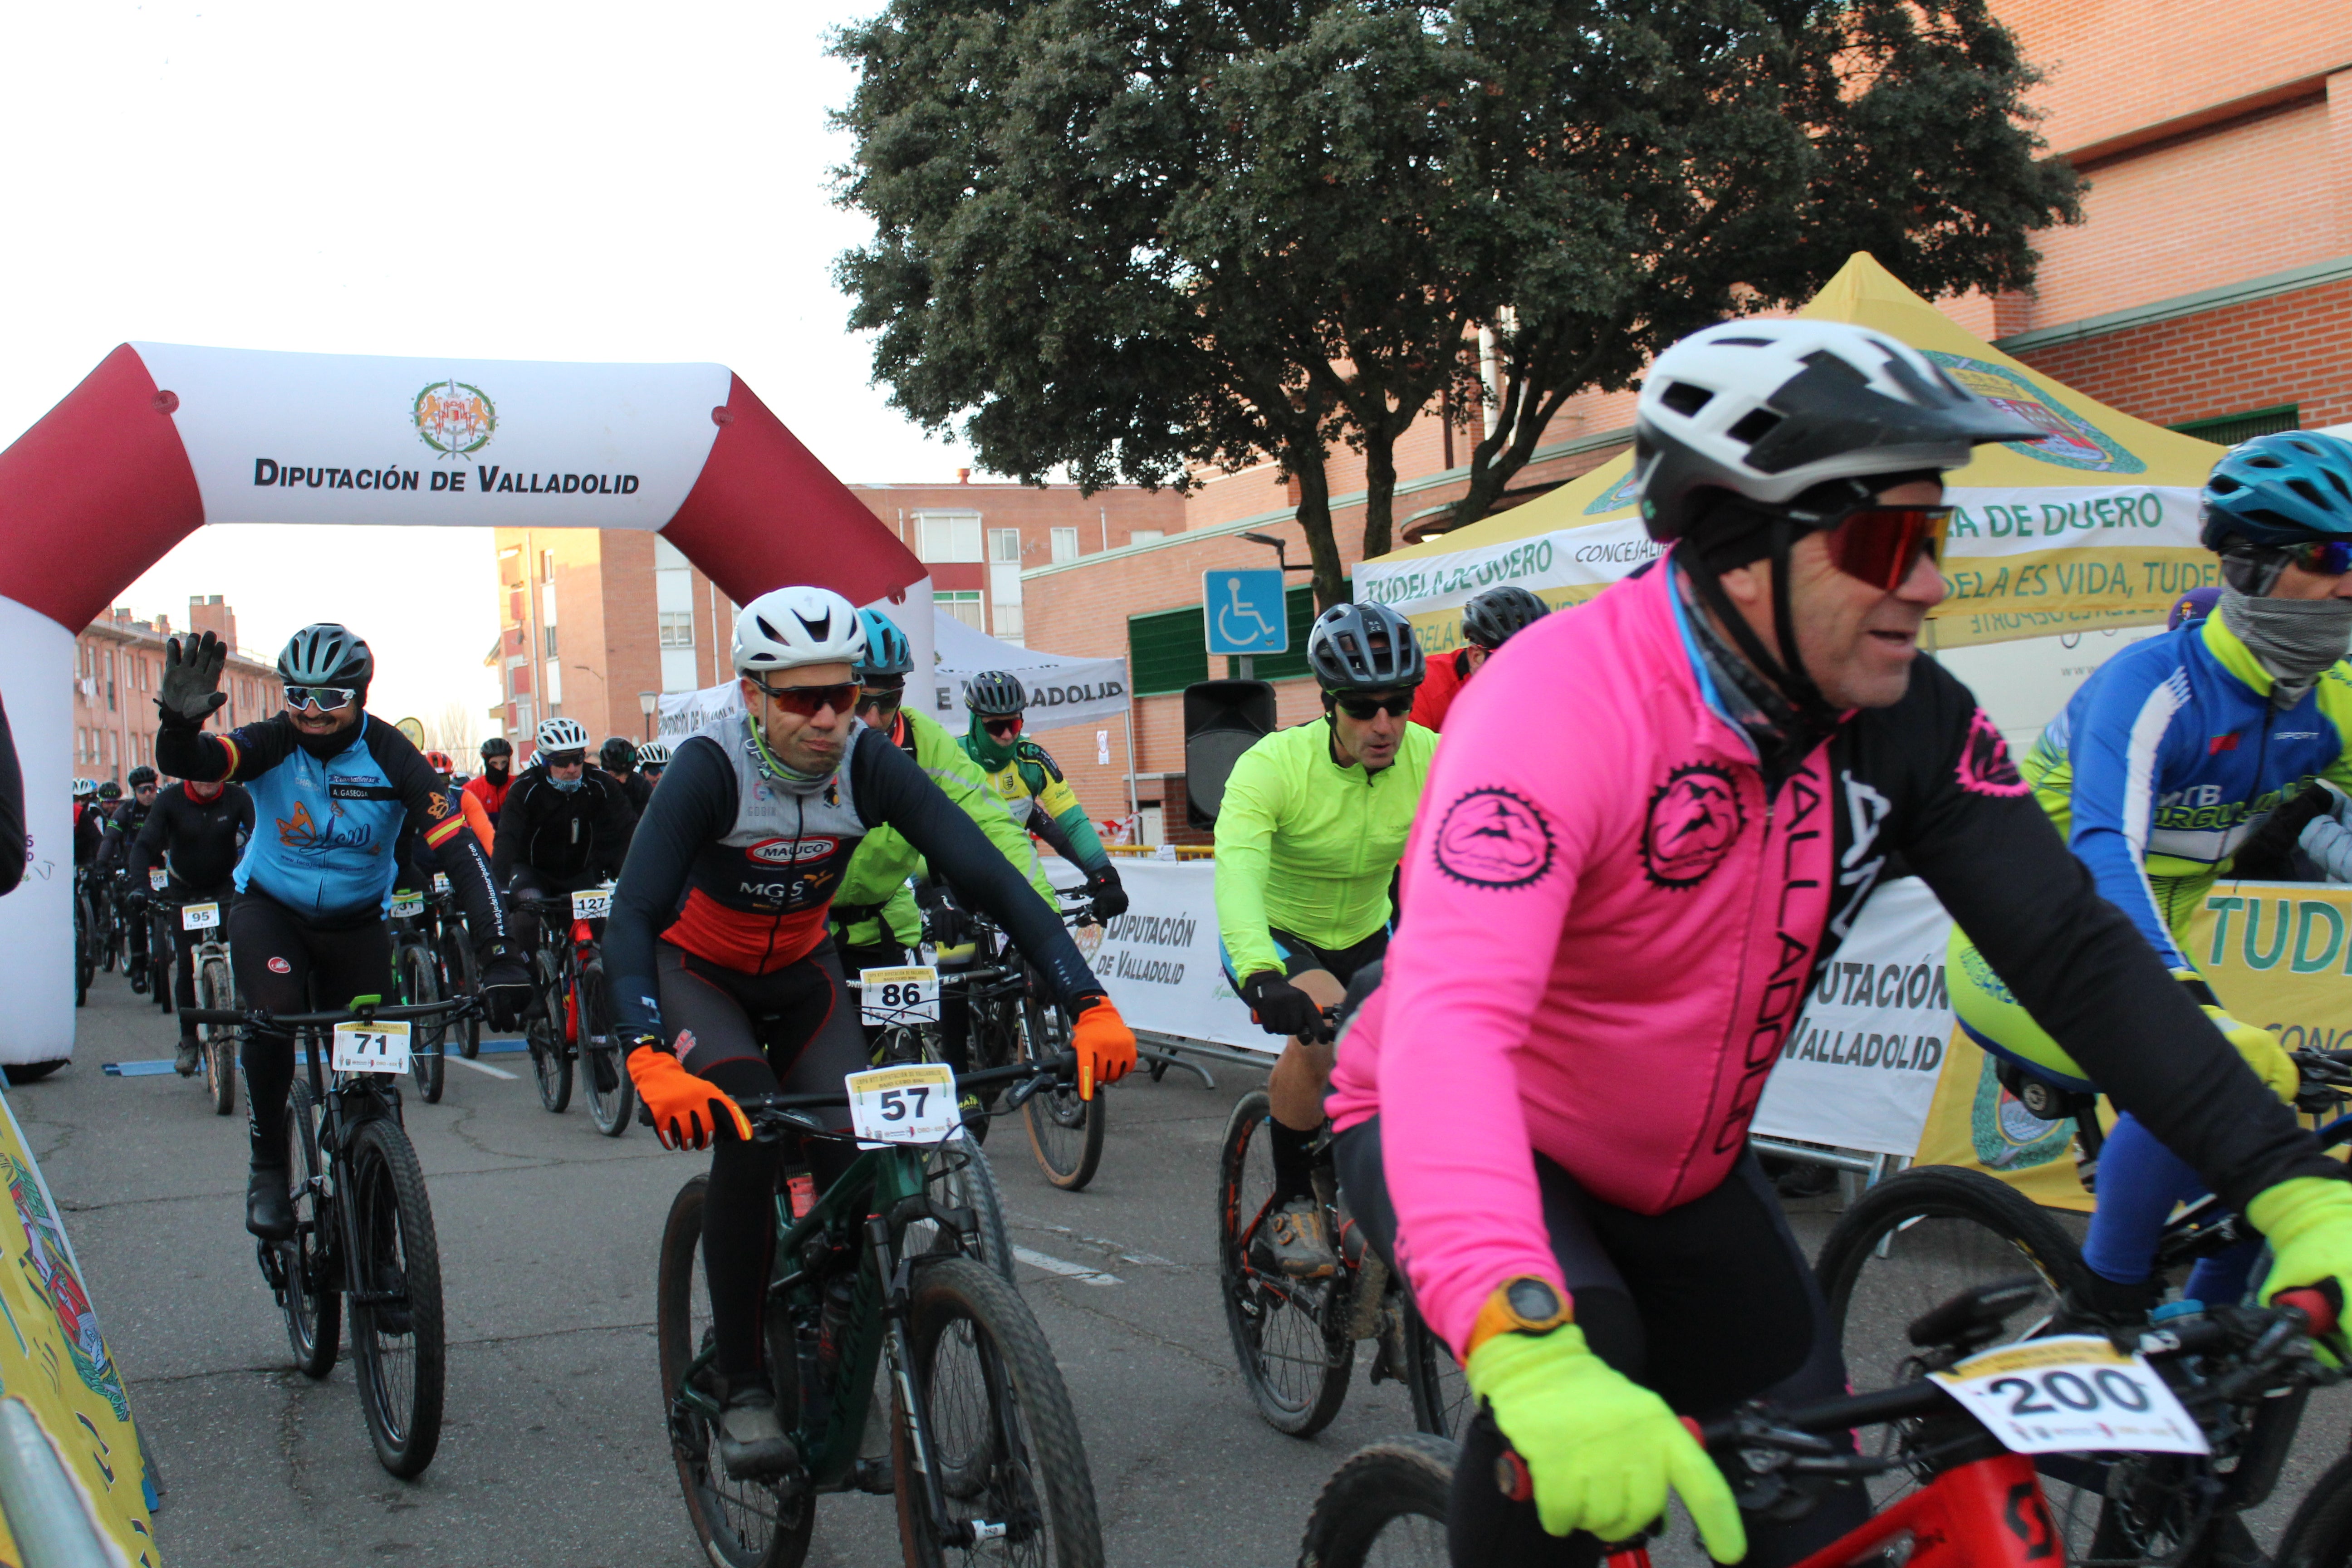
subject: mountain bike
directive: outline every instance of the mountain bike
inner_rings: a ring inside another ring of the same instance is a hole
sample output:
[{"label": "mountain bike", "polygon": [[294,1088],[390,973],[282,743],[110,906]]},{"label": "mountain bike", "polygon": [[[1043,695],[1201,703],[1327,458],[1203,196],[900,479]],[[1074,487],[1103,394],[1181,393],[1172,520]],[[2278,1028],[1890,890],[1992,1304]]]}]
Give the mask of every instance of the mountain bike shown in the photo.
[{"label": "mountain bike", "polygon": [[[191,933],[203,932],[191,955],[198,1012],[236,1014],[239,1005],[228,945],[224,935],[226,898],[193,900],[158,897],[153,901],[159,924]],[[198,1029],[204,1070],[199,1079],[218,1115],[230,1115],[236,1104],[238,1044],[237,1029],[228,1024],[196,1025],[196,1011],[183,1021]]]},{"label": "mountain bike", "polygon": [[[1895,1331],[1913,1314],[1969,1284],[2031,1270],[2034,1297],[2018,1311],[2029,1335],[2040,1331],[2057,1315],[2063,1300],[2088,1280],[2074,1219],[2059,1217],[1990,1175],[1953,1167],[1917,1166],[1875,1184],[1842,1215],[1822,1245],[1815,1267],[1855,1388],[1879,1388],[1914,1375],[1917,1350]],[[2190,1533],[2195,1501],[2214,1481],[2213,1462],[2190,1456],[2049,1455],[2038,1461],[2073,1556],[2088,1560],[2133,1560],[2163,1556],[2194,1562],[2243,1533],[2234,1516]],[[2252,1234],[2218,1198],[2209,1194],[2175,1213],[2162,1231],[2153,1266],[2168,1280]],[[2231,1495],[2245,1500],[2228,1515],[2263,1501],[2295,1436],[2304,1401],[2294,1396],[2273,1402],[2242,1439],[2247,1454]],[[2101,1143],[2095,1100],[2010,1072],[2025,1109],[2049,1121],[2074,1118],[2085,1160],[2094,1163]],[[2352,1053],[2294,1052],[2304,1080],[2297,1105],[2314,1114],[2341,1109],[2352,1086]],[[2352,1143],[2352,1116],[2337,1116],[2315,1131],[2324,1148]]]},{"label": "mountain bike", "polygon": [[[427,896],[423,890],[394,887],[387,925],[393,950],[392,978],[398,1004],[407,1006],[425,1006],[443,1000],[440,958],[434,949]],[[409,1057],[409,1067],[423,1100],[437,1104],[444,1093],[446,1067],[444,1053],[447,1026],[437,1018],[428,1022],[420,1018],[414,1028]]]},{"label": "mountain bike", "polygon": [[533,962],[540,1004],[524,1030],[542,1103],[551,1113],[565,1110],[572,1094],[575,1060],[581,1063],[593,1124],[608,1138],[625,1132],[635,1103],[634,1085],[625,1068],[621,1043],[615,1034],[600,941],[614,887],[609,884],[561,897],[520,900],[538,911],[540,936]]},{"label": "mountain bike", "polygon": [[233,1026],[241,1033],[293,1033],[309,1072],[292,1084],[287,1119],[289,1167],[297,1231],[287,1242],[256,1241],[258,1264],[284,1313],[296,1366],[312,1380],[326,1378],[335,1362],[347,1300],[362,1408],[379,1462],[395,1477],[415,1478],[431,1464],[441,1433],[446,1346],[436,1233],[421,1165],[404,1129],[397,1079],[416,1022],[445,1023],[479,1004],[463,998],[419,1006],[385,1006],[377,996],[359,996],[347,1009],[274,1016],[260,1010],[194,1010],[191,1022]]},{"label": "mountain bike", "polygon": [[1278,1431],[1303,1438],[1318,1433],[1335,1418],[1345,1402],[1360,1341],[1374,1343],[1370,1382],[1404,1382],[1419,1431],[1442,1437],[1458,1435],[1466,1418],[1471,1395],[1451,1352],[1414,1310],[1402,1282],[1371,1247],[1339,1196],[1328,1160],[1316,1160],[1316,1193],[1339,1265],[1328,1279],[1306,1280],[1285,1276],[1263,1250],[1260,1233],[1276,1208],[1269,1138],[1270,1098],[1261,1089],[1242,1098],[1230,1115],[1221,1147],[1216,1199],[1219,1276],[1230,1335],[1244,1377],[1263,1418]]},{"label": "mountain bike", "polygon": [[[955,1204],[936,1157],[969,1139],[951,1127],[940,1144],[888,1143],[864,1152],[825,1192],[801,1205],[780,1194],[765,1326],[766,1367],[798,1462],[773,1481],[736,1481],[726,1476],[716,1449],[720,1401],[701,1247],[707,1175],[689,1179],[672,1204],[662,1240],[657,1301],[659,1357],[670,1441],[689,1516],[706,1556],[720,1568],[797,1568],[807,1554],[817,1497],[837,1491],[895,1494],[904,1558],[909,1564],[1006,1561],[1091,1567],[1104,1561],[1092,1488],[1076,1417],[1044,1333],[1005,1276],[973,1209]],[[758,1097],[740,1102],[761,1139],[784,1143],[790,1165],[805,1138],[831,1136],[805,1113],[846,1103],[844,1093]],[[972,1073],[943,1091],[951,1109],[961,1086],[1005,1089],[1012,1103],[1075,1076],[1075,1057]],[[885,1369],[891,1407],[888,1458],[859,1458],[877,1368]]]},{"label": "mountain bike", "polygon": [[[436,872],[428,903],[435,919],[435,950],[438,960],[440,994],[445,997],[475,997],[479,994],[478,963],[446,874]],[[467,1059],[478,1058],[483,1017],[478,1009],[448,1026],[449,1035]]]},{"label": "mountain bike", "polygon": [[[1694,1430],[1724,1470],[1743,1513],[1801,1518],[1830,1485],[1892,1478],[1900,1483],[1866,1522],[1805,1559],[1800,1568],[1902,1562],[1908,1568],[2048,1568],[2071,1561],[2043,1497],[2035,1455],[2015,1451],[1944,1384],[1917,1375],[1895,1386],[1792,1409],[1755,1402]],[[2302,1395],[2344,1377],[2314,1356],[2311,1334],[2334,1331],[2334,1313],[2315,1292],[2290,1292],[2271,1309],[2220,1308],[2138,1336],[2130,1345],[2219,1455],[2247,1425],[2249,1408]],[[1359,1568],[1370,1563],[1444,1564],[1447,1503],[1454,1468],[1453,1444],[1420,1436],[1375,1443],[1346,1460],[1318,1499],[1301,1547],[1300,1568]],[[1920,1373],[1970,1373],[1969,1357],[2008,1336],[2008,1319],[2034,1310],[2041,1281],[2031,1277],[1975,1287],[1908,1325]],[[2133,1408],[2127,1397],[2149,1398],[2148,1385],[2106,1366],[2080,1376],[2064,1363],[2062,1342],[2042,1342],[2056,1366],[1991,1385],[2011,1407],[2075,1413]],[[2338,1565],[2352,1560],[2352,1491],[2322,1480],[2287,1526],[2278,1563]],[[1609,1568],[1650,1568],[1646,1536],[1610,1547]],[[1524,1465],[1507,1451],[1495,1479],[1515,1497],[1528,1495]],[[1849,1434],[1883,1426],[1890,1436],[1868,1449],[1856,1448]],[[2328,1474],[2352,1483],[2352,1457]],[[2215,1499],[2198,1502],[2210,1518]]]},{"label": "mountain bike", "polygon": [[[960,919],[973,944],[969,968],[943,969],[942,985],[961,984],[968,1005],[971,1059],[977,1068],[991,1068],[1022,1061],[1041,1063],[1069,1048],[1070,1023],[1061,1008],[1048,1000],[1042,982],[997,925],[964,911]],[[1034,1157],[1045,1179],[1055,1187],[1076,1192],[1088,1184],[1098,1169],[1107,1133],[1107,1108],[1101,1085],[1091,1100],[1081,1099],[1075,1087],[1057,1087],[1032,1095],[1022,1107]],[[1081,923],[1087,914],[1067,901],[1087,897],[1075,889],[1058,889],[1065,903],[1060,912],[1066,924]]]},{"label": "mountain bike", "polygon": [[76,980],[76,1006],[87,1005],[88,990],[104,959],[104,924],[97,904],[100,895],[91,868],[79,866],[75,870],[74,897]]}]

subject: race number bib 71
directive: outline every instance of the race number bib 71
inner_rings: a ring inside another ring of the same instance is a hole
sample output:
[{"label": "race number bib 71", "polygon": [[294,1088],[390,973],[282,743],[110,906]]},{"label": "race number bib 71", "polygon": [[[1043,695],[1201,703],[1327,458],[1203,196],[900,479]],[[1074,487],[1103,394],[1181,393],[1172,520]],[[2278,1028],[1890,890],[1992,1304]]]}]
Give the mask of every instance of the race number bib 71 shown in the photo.
[{"label": "race number bib 71", "polygon": [[929,966],[864,969],[860,973],[862,1022],[882,1026],[939,1020],[940,1015],[940,986],[937,968]]},{"label": "race number bib 71", "polygon": [[853,1127],[859,1140],[873,1143],[937,1143],[950,1134],[961,1123],[953,1071],[944,1063],[918,1063],[845,1075],[845,1084],[849,1093]]},{"label": "race number bib 71", "polygon": [[2016,1452],[2124,1451],[2203,1454],[2210,1451],[2203,1433],[2144,1356],[2122,1354],[2104,1337],[2083,1335],[2043,1338],[1988,1351],[1932,1375],[2006,1447]]},{"label": "race number bib 71", "polygon": [[194,931],[216,928],[220,923],[220,910],[217,901],[183,906],[183,930]]},{"label": "race number bib 71", "polygon": [[340,1072],[403,1073],[410,1070],[411,1025],[406,1020],[337,1024],[332,1031],[331,1068]]},{"label": "race number bib 71", "polygon": [[609,884],[598,888],[573,892],[571,897],[573,918],[580,920],[598,920],[609,917],[614,885]]}]

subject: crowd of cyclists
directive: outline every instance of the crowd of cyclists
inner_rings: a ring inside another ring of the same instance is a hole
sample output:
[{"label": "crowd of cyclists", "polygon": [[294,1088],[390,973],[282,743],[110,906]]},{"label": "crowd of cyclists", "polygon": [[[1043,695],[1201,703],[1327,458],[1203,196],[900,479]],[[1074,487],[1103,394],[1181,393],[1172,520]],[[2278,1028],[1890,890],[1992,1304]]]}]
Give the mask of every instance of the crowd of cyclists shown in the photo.
[{"label": "crowd of cyclists", "polygon": [[[1448,1513],[1455,1563],[1592,1563],[1680,1496],[1717,1561],[1794,1564],[1867,1516],[1859,1486],[1834,1486],[1796,1516],[1744,1514],[1689,1426],[1757,1398],[1819,1402],[1847,1385],[1821,1293],[1746,1134],[1799,1009],[1875,886],[1920,877],[1957,921],[1949,973],[1959,1025],[2011,1072],[2110,1099],[2122,1116],[2102,1155],[2078,1324],[2146,1321],[2156,1232],[2180,1199],[2217,1192],[2259,1231],[2190,1282],[2209,1300],[2313,1286],[2340,1304],[2352,1270],[2352,1186],[2294,1115],[2296,1068],[2271,1033],[2229,1016],[2200,974],[2182,931],[2217,876],[2340,877],[2352,853],[2352,442],[2295,431],[2232,447],[2206,484],[2202,530],[2223,579],[2209,612],[2110,658],[2018,765],[1970,693],[1918,647],[1951,514],[1942,480],[1980,445],[2042,436],[1899,342],[1841,322],[1741,321],[1697,332],[1660,354],[1640,392],[1633,470],[1657,560],[1570,614],[1504,586],[1465,606],[1462,648],[1429,658],[1404,616],[1375,604],[1328,607],[1306,647],[1321,715],[1260,739],[1233,766],[1216,823],[1215,909],[1227,980],[1280,1047],[1269,1085],[1276,1201],[1256,1241],[1269,1271],[1312,1282],[1338,1266],[1317,1183],[1330,1185],[1459,1363],[1475,1397]],[[604,742],[566,717],[541,722],[529,766],[494,738],[471,779],[365,710],[373,658],[342,626],[306,626],[279,656],[285,712],[228,731],[207,729],[226,651],[211,634],[172,642],[161,689],[156,761],[121,792],[77,781],[76,855],[135,918],[146,897],[221,900],[244,1003],[282,1013],[387,990],[386,910],[403,873],[446,878],[496,1025],[530,1010],[533,901],[615,883],[603,948],[625,1069],[665,1146],[711,1151],[703,1239],[728,1475],[774,1478],[796,1463],[761,1332],[781,1159],[738,1102],[837,1088],[871,1059],[850,977],[904,960],[953,909],[995,921],[1066,1019],[1082,1096],[1134,1068],[1137,1040],[1060,919],[1033,835],[1076,868],[1097,920],[1128,907],[1113,862],[1048,752],[1023,733],[1022,685],[1000,671],[972,680],[961,737],[903,704],[912,648],[887,616],[803,584],[746,604],[732,634],[741,706],[674,745]],[[267,1239],[290,1228],[284,1135],[291,1039],[255,1028],[242,1047],[252,1134],[247,1226]],[[821,1192],[856,1149],[818,1139],[807,1156]],[[942,1051],[961,1069],[964,1027],[948,1003]]]}]

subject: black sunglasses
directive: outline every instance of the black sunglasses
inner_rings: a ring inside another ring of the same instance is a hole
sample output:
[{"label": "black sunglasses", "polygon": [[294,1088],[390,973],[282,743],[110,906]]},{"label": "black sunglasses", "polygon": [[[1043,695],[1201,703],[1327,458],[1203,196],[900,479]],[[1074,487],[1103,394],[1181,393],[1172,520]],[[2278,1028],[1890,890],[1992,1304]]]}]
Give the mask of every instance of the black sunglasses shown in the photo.
[{"label": "black sunglasses", "polygon": [[1334,696],[1332,700],[1336,706],[1357,721],[1369,721],[1379,713],[1401,718],[1410,713],[1414,700],[1414,693],[1409,691],[1386,697]]},{"label": "black sunglasses", "polygon": [[552,752],[545,753],[546,764],[551,767],[566,767],[583,764],[586,759],[584,751],[574,750],[563,752]]}]

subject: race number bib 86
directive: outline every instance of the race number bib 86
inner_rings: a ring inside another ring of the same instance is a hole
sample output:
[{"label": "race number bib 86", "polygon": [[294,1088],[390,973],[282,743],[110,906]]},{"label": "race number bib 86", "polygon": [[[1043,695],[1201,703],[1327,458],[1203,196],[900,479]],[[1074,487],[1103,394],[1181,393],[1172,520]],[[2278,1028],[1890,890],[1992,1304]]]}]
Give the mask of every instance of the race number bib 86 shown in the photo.
[{"label": "race number bib 86", "polygon": [[2124,1451],[2204,1454],[2210,1451],[2202,1431],[2144,1356],[2121,1354],[2104,1336],[2073,1335],[2033,1340],[1986,1352],[1932,1375],[2005,1446],[2015,1452]]},{"label": "race number bib 86", "polygon": [[860,973],[862,1022],[880,1026],[934,1021],[940,1018],[940,986],[937,968],[929,966],[864,969]]}]

